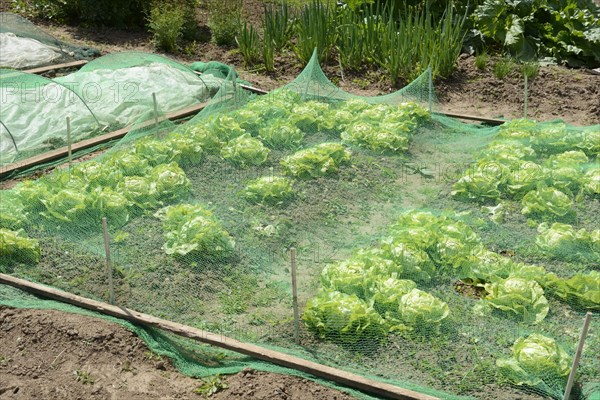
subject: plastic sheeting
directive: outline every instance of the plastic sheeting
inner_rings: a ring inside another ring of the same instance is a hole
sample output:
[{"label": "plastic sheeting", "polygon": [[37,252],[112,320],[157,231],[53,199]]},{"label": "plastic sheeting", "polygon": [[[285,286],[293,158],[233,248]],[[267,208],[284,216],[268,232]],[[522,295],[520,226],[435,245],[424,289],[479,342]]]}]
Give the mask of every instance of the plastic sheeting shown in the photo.
[{"label": "plastic sheeting", "polygon": [[72,92],[61,85],[52,82],[45,85],[31,85],[25,90],[9,83],[0,86],[1,119],[8,129],[3,129],[0,136],[0,162],[5,163],[13,161],[18,153],[31,155],[67,144],[66,119],[67,115],[71,118],[72,134],[72,140],[76,141],[89,134],[98,126],[94,117],[81,100]]},{"label": "plastic sheeting", "polygon": [[115,69],[99,69],[76,72],[52,81],[32,75],[5,70],[0,89],[0,120],[10,132],[0,132],[0,164],[10,163],[67,144],[66,116],[71,118],[71,141],[75,142],[98,134],[99,130],[112,130],[135,123],[143,115],[154,112],[153,92],[156,96],[158,112],[163,113],[176,111],[202,102],[212,97],[226,81],[211,75],[197,76],[190,70],[158,62],[146,65]]},{"label": "plastic sheeting", "polygon": [[101,69],[89,71],[80,71],[55,80],[79,94],[102,124],[109,125],[115,124],[124,125],[132,123],[145,112],[153,111],[153,92],[156,96],[158,109],[162,111],[175,111],[203,101],[215,94],[224,81],[209,75],[200,77],[195,76],[189,72],[178,69],[166,64],[154,63],[147,66],[141,66],[119,69]]},{"label": "plastic sheeting", "polygon": [[36,66],[49,63],[54,60],[62,57],[60,49],[46,45],[34,39],[19,37],[12,33],[7,32],[5,33],[0,33],[0,66],[4,67],[19,68],[24,68]]}]

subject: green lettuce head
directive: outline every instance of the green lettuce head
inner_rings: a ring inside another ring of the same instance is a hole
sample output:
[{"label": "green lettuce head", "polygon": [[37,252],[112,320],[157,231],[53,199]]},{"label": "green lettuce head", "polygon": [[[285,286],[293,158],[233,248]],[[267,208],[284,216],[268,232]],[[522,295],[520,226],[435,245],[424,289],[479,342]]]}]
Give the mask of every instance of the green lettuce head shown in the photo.
[{"label": "green lettuce head", "polygon": [[521,337],[516,340],[512,347],[512,357],[507,359],[497,359],[496,364],[501,374],[508,379],[515,385],[525,385],[534,387],[539,386],[543,387],[546,386],[563,391],[566,380],[570,372],[571,362],[571,358],[553,339],[539,334],[532,334],[525,338]]},{"label": "green lettuce head", "polygon": [[385,340],[387,332],[385,322],[372,306],[356,296],[343,293],[331,289],[321,290],[317,296],[309,300],[306,306],[302,317],[308,329],[316,333],[320,338],[328,339],[343,345],[351,345],[363,342],[377,344]]},{"label": "green lettuce head", "polygon": [[506,312],[511,312],[526,322],[536,324],[540,322],[545,318],[549,311],[549,306],[542,287],[535,281],[522,278],[510,277],[507,279],[496,278],[483,286],[487,294],[484,300],[493,307]]}]

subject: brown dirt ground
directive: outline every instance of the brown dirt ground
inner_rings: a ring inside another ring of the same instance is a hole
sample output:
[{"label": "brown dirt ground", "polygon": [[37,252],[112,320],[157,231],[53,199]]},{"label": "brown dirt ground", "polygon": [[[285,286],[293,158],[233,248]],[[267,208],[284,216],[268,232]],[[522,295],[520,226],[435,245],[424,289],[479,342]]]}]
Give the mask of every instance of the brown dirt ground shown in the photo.
[{"label": "brown dirt ground", "polygon": [[[199,399],[203,397],[193,391],[202,385],[201,380],[188,377],[178,373],[168,360],[150,352],[142,341],[133,333],[119,325],[100,319],[52,310],[15,309],[0,306],[0,399],[125,399],[129,400],[164,399]],[[309,380],[296,377],[248,370],[222,378],[229,387],[210,397],[216,399],[232,399],[327,400],[331,399],[350,400],[351,396],[317,384]]]},{"label": "brown dirt ground", "polygon": [[[482,72],[475,67],[475,56],[462,55],[458,61],[455,73],[447,79],[439,79],[434,83],[442,110],[489,117],[515,118],[523,116],[523,77],[516,71],[502,80],[495,78],[492,71],[493,58]],[[586,69],[576,70],[558,66],[544,66],[537,77],[529,82],[528,116],[543,121],[559,118],[577,125],[600,124],[600,75],[595,75]],[[205,24],[208,12],[204,9],[198,9],[198,19],[201,25],[201,39],[195,42],[184,44],[178,54],[161,54],[184,63],[215,60],[234,65],[240,77],[265,90],[277,88],[291,81],[299,74],[303,67],[291,50],[286,50],[276,58],[276,71],[267,74],[258,67],[247,67],[243,65],[242,57],[236,49],[219,47],[209,42],[210,33]],[[71,43],[98,48],[103,54],[124,51],[156,52],[153,47],[151,35],[146,32],[107,28],[90,28],[59,25],[41,21],[35,21],[57,38]],[[372,96],[389,93],[402,87],[403,81],[396,87],[391,86],[382,71],[372,68],[366,68],[360,71],[344,71],[342,80],[342,71],[335,60],[323,67],[326,75],[342,89],[356,94]],[[262,2],[255,0],[245,0],[246,17],[258,27],[262,12]]]},{"label": "brown dirt ground", "polygon": [[[457,61],[457,69],[450,78],[436,80],[435,86],[442,110],[483,116],[513,118],[523,116],[523,77],[516,71],[502,80],[495,78],[492,73],[493,59],[482,72],[475,67],[475,57],[464,55]],[[540,67],[540,74],[529,83],[528,116],[543,121],[559,118],[577,125],[600,124],[600,75],[595,75],[586,69],[574,70],[559,66]],[[219,47],[209,42],[210,32],[206,25],[208,14],[207,9],[199,8],[197,15],[200,26],[199,36],[196,42],[182,44],[179,54],[162,54],[184,63],[215,60],[234,65],[240,77],[265,90],[277,88],[293,80],[303,68],[290,49],[276,57],[276,71],[266,74],[257,67],[243,66],[242,57],[236,49]],[[78,45],[95,47],[104,54],[125,51],[155,52],[150,34],[144,31],[109,28],[94,28],[75,26],[67,26],[36,20],[37,24],[57,38]],[[342,89],[356,94],[372,96],[389,93],[399,88],[391,86],[382,71],[372,68],[366,68],[360,71],[344,71],[344,80],[340,68],[335,60],[323,67],[327,76]],[[256,26],[260,26],[263,2],[258,0],[244,0],[244,16]],[[2,10],[9,10],[8,1],[2,0]]]}]

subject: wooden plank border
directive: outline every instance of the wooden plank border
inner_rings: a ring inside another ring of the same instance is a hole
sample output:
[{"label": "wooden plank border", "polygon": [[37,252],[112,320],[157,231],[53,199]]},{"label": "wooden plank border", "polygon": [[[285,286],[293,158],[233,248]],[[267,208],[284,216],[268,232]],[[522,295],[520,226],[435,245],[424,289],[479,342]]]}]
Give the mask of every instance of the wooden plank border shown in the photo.
[{"label": "wooden plank border", "polygon": [[122,307],[116,306],[75,295],[43,285],[38,284],[0,273],[0,283],[12,286],[37,295],[130,321],[134,323],[149,326],[160,329],[207,344],[233,351],[261,360],[285,367],[301,371],[362,391],[392,399],[407,400],[439,400],[439,398],[373,380],[351,373],[283,353],[240,341],[217,334],[155,317]]},{"label": "wooden plank border", "polygon": [[492,125],[497,126],[503,124],[508,121],[499,119],[483,117],[457,113],[449,112],[443,112],[438,114],[453,118],[468,120],[478,121],[486,123]]},{"label": "wooden plank border", "polygon": [[68,68],[75,68],[75,67],[79,68],[88,63],[88,60],[80,60],[76,61],[65,63],[46,66],[35,68],[20,71],[23,72],[33,74],[41,74],[52,70]]}]

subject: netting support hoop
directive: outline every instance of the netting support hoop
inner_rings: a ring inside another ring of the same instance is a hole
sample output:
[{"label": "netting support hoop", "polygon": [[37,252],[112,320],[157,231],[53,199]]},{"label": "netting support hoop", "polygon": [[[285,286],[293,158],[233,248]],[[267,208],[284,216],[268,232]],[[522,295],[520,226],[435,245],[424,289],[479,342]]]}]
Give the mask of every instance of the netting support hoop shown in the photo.
[{"label": "netting support hoop", "polygon": [[18,153],[19,151],[14,137],[6,125],[1,121],[0,122],[0,123],[5,129],[11,139],[11,140],[16,152]]}]

